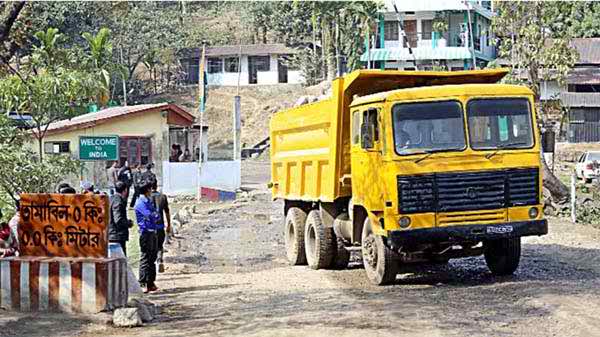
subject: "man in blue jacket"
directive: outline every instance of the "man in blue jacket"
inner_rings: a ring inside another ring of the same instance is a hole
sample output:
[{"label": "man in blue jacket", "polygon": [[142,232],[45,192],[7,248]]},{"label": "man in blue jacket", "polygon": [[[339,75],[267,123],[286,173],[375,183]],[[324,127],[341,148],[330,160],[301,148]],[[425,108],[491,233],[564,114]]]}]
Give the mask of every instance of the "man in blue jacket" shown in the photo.
[{"label": "man in blue jacket", "polygon": [[157,257],[158,250],[157,235],[157,227],[160,219],[157,211],[151,198],[151,182],[145,180],[140,187],[140,197],[136,202],[134,208],[139,228],[140,237],[139,239],[141,255],[139,271],[139,278],[140,286],[145,288],[145,293],[158,290],[155,284],[156,274],[156,268],[155,264]]}]

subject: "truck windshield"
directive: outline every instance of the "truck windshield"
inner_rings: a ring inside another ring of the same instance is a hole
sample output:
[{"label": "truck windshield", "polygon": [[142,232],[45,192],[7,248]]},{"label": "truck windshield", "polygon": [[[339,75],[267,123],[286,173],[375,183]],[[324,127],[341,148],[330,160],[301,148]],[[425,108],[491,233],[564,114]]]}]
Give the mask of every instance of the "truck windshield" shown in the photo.
[{"label": "truck windshield", "polygon": [[470,100],[467,106],[468,125],[471,147],[476,150],[493,149],[529,148],[533,146],[532,119],[528,100],[524,98],[496,98],[494,99],[478,99]]},{"label": "truck windshield", "polygon": [[407,155],[419,153],[425,153],[437,151],[457,150],[461,150],[466,147],[462,107],[458,101],[437,101],[433,102],[405,103],[396,104],[392,109],[392,113],[394,125],[394,139],[396,152],[400,155]]}]

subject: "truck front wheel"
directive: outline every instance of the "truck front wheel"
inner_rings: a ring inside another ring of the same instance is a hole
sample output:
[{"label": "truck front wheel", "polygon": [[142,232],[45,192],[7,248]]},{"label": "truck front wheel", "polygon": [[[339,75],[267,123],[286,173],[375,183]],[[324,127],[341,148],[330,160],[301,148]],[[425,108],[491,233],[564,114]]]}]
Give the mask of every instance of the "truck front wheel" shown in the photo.
[{"label": "truck front wheel", "polygon": [[306,264],[305,245],[304,238],[305,224],[307,216],[303,210],[297,207],[291,207],[288,211],[285,220],[285,232],[284,234],[287,258],[291,265],[302,265]]},{"label": "truck front wheel", "polygon": [[371,223],[368,217],[367,217],[364,222],[362,234],[362,254],[364,267],[368,278],[374,285],[383,285],[392,283],[395,281],[398,270],[398,266],[399,260],[396,253],[391,250],[384,244],[383,237],[373,234],[371,227]]},{"label": "truck front wheel", "polygon": [[313,210],[308,215],[306,222],[306,226],[304,235],[305,241],[306,258],[309,266],[314,269],[324,269],[330,267],[335,253],[334,250],[335,246],[334,242],[335,236],[333,229],[326,227],[323,223],[318,210]]},{"label": "truck front wheel", "polygon": [[514,273],[519,264],[521,252],[521,241],[520,237],[512,238],[484,241],[484,255],[487,266],[494,275],[509,275]]}]

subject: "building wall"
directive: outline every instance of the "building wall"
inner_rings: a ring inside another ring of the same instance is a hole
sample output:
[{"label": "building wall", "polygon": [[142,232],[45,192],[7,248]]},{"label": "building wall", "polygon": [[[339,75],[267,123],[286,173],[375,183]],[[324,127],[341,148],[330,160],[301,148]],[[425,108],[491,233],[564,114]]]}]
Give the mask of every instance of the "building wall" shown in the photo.
[{"label": "building wall", "polygon": [[[249,85],[248,55],[242,55],[240,65],[240,73],[235,72],[233,73],[224,72],[218,73],[207,73],[207,79],[208,85],[227,86],[238,86],[238,74],[239,76],[239,85]],[[257,75],[257,85],[269,85],[278,84],[278,54],[270,54],[270,71],[259,71]],[[301,76],[300,71],[292,70],[288,70],[288,83],[295,84],[299,84],[304,83],[304,78]],[[205,64],[206,69],[208,66],[208,58]],[[228,56],[218,57],[224,60]]]},{"label": "building wall", "polygon": [[[152,147],[152,160],[155,165],[155,170],[159,182],[161,182],[163,160],[168,160],[169,152],[169,127],[167,123],[167,118],[162,116],[162,113],[155,112],[133,115],[127,117],[121,118],[90,128],[69,131],[62,133],[49,135],[44,138],[44,142],[51,141],[70,141],[70,152],[74,158],[79,158],[78,147],[79,136],[95,136],[108,135],[129,136],[146,137],[150,138]],[[84,162],[84,173],[74,181],[70,181],[77,189],[79,185],[79,179],[89,181],[94,183],[96,187],[103,188],[107,186],[106,165],[105,161],[98,162]],[[31,143],[34,150],[37,151],[37,140]]]},{"label": "building wall", "polygon": [[544,81],[540,86],[540,99],[545,100],[551,99],[555,99],[559,96],[560,92],[566,91],[566,87],[562,87],[555,81]]}]

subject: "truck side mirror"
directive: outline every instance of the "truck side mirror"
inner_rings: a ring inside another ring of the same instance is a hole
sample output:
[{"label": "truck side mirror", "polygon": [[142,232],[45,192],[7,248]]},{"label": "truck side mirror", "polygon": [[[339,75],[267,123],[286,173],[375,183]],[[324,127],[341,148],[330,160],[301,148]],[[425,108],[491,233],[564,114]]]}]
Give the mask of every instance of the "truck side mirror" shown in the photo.
[{"label": "truck side mirror", "polygon": [[374,126],[366,121],[361,125],[361,147],[364,149],[369,149],[373,148],[373,144]]}]

